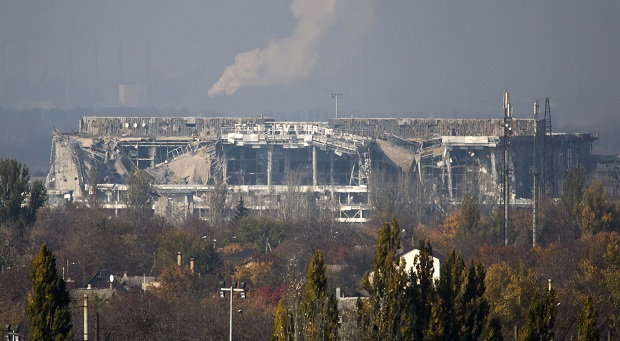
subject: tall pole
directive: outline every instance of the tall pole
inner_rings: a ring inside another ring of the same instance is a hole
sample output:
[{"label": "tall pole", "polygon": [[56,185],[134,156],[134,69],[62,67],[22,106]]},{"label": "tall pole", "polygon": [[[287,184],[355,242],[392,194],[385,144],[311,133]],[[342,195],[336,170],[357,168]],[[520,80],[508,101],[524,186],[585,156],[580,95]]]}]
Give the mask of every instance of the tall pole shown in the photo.
[{"label": "tall pole", "polygon": [[229,330],[229,341],[232,341],[233,339],[233,299],[234,287],[231,283],[230,292],[230,307]]},{"label": "tall pole", "polygon": [[534,104],[534,148],[535,156],[534,161],[535,165],[531,167],[531,171],[534,177],[533,190],[533,224],[532,243],[532,247],[535,248],[537,241],[538,217],[538,192],[539,184],[538,186],[539,166],[538,133],[538,127],[540,108],[537,99]]},{"label": "tall pole", "polygon": [[233,339],[233,296],[235,292],[239,293],[241,298],[246,298],[245,291],[245,282],[241,282],[239,288],[237,288],[237,282],[235,281],[231,282],[231,287],[225,287],[225,282],[220,280],[220,288],[219,293],[221,298],[225,298],[226,292],[230,292],[229,305],[230,303],[229,320],[229,340],[232,341]]},{"label": "tall pole", "polygon": [[507,90],[504,94],[503,102],[504,116],[504,158],[503,162],[504,182],[504,223],[505,245],[509,245],[509,216],[510,194],[510,178],[509,155],[509,136],[512,130],[511,126],[512,112],[512,108]]},{"label": "tall pole", "polygon": [[88,339],[88,295],[86,294],[85,293],[83,297],[84,301],[84,340],[87,341]]},{"label": "tall pole", "polygon": [[339,93],[332,93],[331,96],[336,99],[336,108],[335,117],[337,120],[338,116],[338,102],[343,96],[343,94]]}]

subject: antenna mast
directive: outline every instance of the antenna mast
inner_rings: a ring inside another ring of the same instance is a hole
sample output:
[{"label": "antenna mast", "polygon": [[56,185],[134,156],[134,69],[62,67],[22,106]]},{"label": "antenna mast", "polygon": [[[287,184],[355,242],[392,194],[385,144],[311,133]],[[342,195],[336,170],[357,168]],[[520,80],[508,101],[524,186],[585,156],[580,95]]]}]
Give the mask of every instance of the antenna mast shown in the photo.
[{"label": "antenna mast", "polygon": [[548,196],[555,197],[554,167],[554,151],[552,137],[552,129],[551,120],[550,103],[549,98],[546,98],[545,107],[545,127],[543,143],[544,157],[543,171],[544,179],[544,194]]}]

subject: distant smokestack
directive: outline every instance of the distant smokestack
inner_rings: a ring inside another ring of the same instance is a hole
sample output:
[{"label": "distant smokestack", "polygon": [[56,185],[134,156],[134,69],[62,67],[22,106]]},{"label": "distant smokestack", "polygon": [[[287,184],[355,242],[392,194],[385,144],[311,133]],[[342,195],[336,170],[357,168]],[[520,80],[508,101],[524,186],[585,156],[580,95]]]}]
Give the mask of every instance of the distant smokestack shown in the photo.
[{"label": "distant smokestack", "polygon": [[191,257],[190,260],[190,269],[193,274],[194,272],[195,262],[193,257]]}]

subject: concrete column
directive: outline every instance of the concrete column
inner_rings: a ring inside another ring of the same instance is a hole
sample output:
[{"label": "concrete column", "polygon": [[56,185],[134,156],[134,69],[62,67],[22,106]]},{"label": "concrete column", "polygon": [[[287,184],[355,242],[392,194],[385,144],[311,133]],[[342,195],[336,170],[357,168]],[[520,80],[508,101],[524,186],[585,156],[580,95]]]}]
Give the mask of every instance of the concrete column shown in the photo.
[{"label": "concrete column", "polygon": [[312,172],[313,182],[313,186],[317,187],[317,159],[316,146],[313,146],[312,149]]},{"label": "concrete column", "polygon": [[451,158],[450,154],[451,149],[447,148],[446,151],[446,164],[448,176],[448,193],[450,198],[453,198],[453,186],[452,175]]},{"label": "concrete column", "polygon": [[188,194],[184,196],[184,203],[185,219],[189,218],[188,217],[189,205],[189,196],[192,194]]},{"label": "concrete column", "polygon": [[334,154],[333,152],[329,152],[330,160],[329,168],[330,176],[330,185],[335,185],[334,174]]},{"label": "concrete column", "polygon": [[267,184],[270,188],[272,185],[272,171],[273,151],[273,146],[269,146],[267,150]]},{"label": "concrete column", "polygon": [[245,185],[245,171],[244,167],[245,159],[245,147],[241,147],[240,150],[240,168],[239,172],[241,176],[240,180],[240,184],[243,185]]},{"label": "concrete column", "polygon": [[157,152],[157,148],[155,146],[151,146],[149,149],[150,165],[150,167],[154,167],[155,165],[155,161]]},{"label": "concrete column", "polygon": [[497,184],[497,176],[496,157],[496,149],[494,148],[490,148],[491,166],[491,171],[493,184],[496,186]]}]

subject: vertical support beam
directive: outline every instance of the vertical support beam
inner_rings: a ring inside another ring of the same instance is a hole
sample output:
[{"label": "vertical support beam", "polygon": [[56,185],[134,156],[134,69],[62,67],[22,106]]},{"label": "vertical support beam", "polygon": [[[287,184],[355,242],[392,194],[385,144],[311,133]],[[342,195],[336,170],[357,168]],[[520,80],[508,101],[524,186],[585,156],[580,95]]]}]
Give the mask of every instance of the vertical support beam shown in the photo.
[{"label": "vertical support beam", "polygon": [[155,146],[151,146],[149,149],[150,165],[150,167],[154,167],[155,165],[156,154],[157,150]]},{"label": "vertical support beam", "polygon": [[267,149],[267,184],[270,188],[272,185],[272,171],[273,151],[273,146],[269,146]]},{"label": "vertical support beam", "polygon": [[184,203],[185,219],[189,218],[188,217],[189,205],[189,196],[192,194],[186,194],[184,197]]},{"label": "vertical support beam", "polygon": [[534,172],[533,195],[533,226],[532,243],[532,247],[535,248],[537,243],[537,237],[538,215],[538,170],[536,166],[534,166]]},{"label": "vertical support beam", "polygon": [[451,156],[451,150],[450,148],[446,148],[446,153],[445,151],[446,159],[446,164],[448,176],[448,193],[450,198],[453,198],[453,186],[452,177]]},{"label": "vertical support beam", "polygon": [[491,170],[492,180],[494,185],[497,185],[498,176],[497,175],[496,155],[496,147],[491,147],[490,150],[491,166]]},{"label": "vertical support beam", "polygon": [[316,187],[317,185],[317,157],[316,146],[313,146],[312,149],[312,170],[313,186]]},{"label": "vertical support beam", "polygon": [[240,161],[239,165],[240,165],[239,173],[241,178],[240,179],[240,183],[241,185],[245,185],[245,161],[246,163],[245,156],[245,147],[241,147],[240,150]]},{"label": "vertical support beam", "polygon": [[333,152],[329,152],[330,160],[329,170],[330,174],[330,185],[335,185],[334,178],[334,154]]}]

